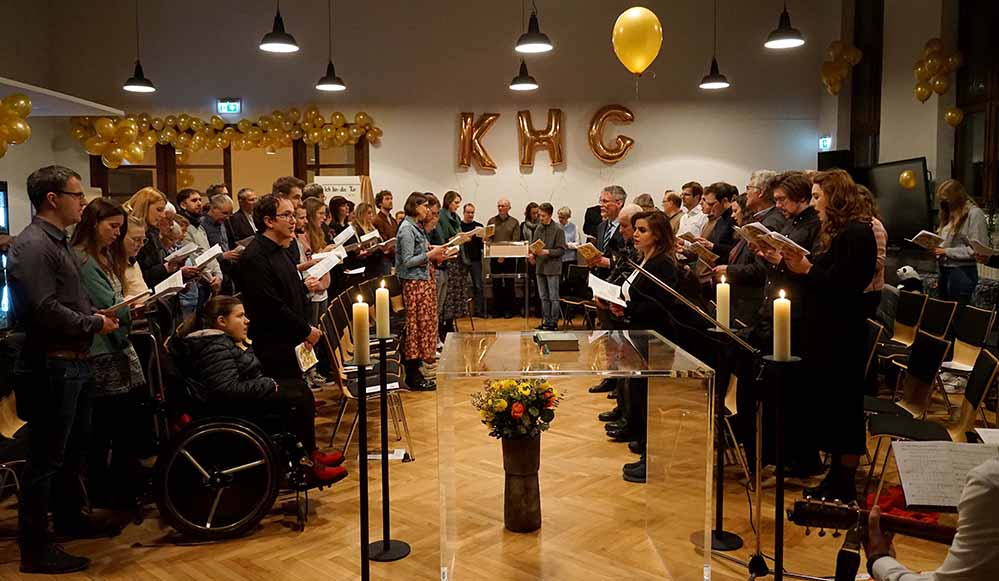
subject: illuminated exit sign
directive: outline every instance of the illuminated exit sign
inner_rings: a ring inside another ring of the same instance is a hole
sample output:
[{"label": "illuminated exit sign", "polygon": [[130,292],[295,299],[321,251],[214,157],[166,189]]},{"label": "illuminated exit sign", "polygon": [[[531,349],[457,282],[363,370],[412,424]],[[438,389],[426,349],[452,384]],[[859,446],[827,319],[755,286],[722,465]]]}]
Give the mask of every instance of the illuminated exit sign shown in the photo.
[{"label": "illuminated exit sign", "polygon": [[221,98],[217,100],[217,105],[216,110],[219,115],[229,115],[240,114],[242,111],[241,99],[237,98]]}]

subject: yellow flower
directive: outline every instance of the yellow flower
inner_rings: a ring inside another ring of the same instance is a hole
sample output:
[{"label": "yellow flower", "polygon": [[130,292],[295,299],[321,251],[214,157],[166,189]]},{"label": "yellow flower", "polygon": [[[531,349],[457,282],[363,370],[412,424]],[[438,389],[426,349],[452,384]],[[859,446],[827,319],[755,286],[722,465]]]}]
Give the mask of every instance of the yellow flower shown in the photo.
[{"label": "yellow flower", "polygon": [[502,412],[506,410],[508,406],[507,400],[502,399],[495,402],[494,406],[495,412]]}]

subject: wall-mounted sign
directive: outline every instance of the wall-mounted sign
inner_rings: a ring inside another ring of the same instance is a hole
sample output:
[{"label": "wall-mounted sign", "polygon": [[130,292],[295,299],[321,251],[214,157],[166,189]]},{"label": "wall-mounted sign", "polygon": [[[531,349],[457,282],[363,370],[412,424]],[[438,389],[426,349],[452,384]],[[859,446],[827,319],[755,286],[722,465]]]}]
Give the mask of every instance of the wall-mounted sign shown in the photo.
[{"label": "wall-mounted sign", "polygon": [[830,151],[832,148],[832,140],[831,136],[825,135],[819,137],[818,141],[819,151]]},{"label": "wall-mounted sign", "polygon": [[334,196],[342,196],[356,204],[362,203],[361,186],[361,180],[360,176],[316,176],[314,181],[323,187],[324,197],[327,204]]},{"label": "wall-mounted sign", "polygon": [[242,104],[240,98],[220,98],[216,100],[216,110],[218,115],[234,115],[242,113]]}]

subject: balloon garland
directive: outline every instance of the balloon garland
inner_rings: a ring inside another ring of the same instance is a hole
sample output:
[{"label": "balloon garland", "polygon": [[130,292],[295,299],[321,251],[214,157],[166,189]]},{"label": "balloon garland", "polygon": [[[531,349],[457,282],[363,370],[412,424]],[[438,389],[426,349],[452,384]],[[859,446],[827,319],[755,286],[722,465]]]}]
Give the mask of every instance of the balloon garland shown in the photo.
[{"label": "balloon garland", "polygon": [[850,68],[859,64],[863,56],[862,51],[854,46],[840,40],[835,40],[830,43],[826,53],[828,60],[824,61],[821,68],[821,78],[829,94],[834,96],[839,94],[843,81],[850,72]]},{"label": "balloon garland", "polygon": [[123,161],[140,164],[146,153],[159,144],[170,144],[181,153],[220,149],[247,150],[262,148],[272,152],[280,148],[291,147],[293,141],[300,139],[307,145],[319,144],[322,149],[355,144],[362,138],[371,144],[378,144],[383,133],[367,112],[357,112],[352,123],[348,123],[345,115],[340,112],[331,113],[328,123],[316,105],[310,105],[302,111],[294,107],[285,111],[275,110],[269,115],[262,115],[254,122],[244,118],[234,125],[228,124],[218,115],[211,116],[208,121],[188,114],[152,117],[146,113],[127,115],[123,118],[91,117],[73,117],[70,132],[90,155],[100,155],[105,166],[112,169],[119,167]]},{"label": "balloon garland", "polygon": [[0,102],[0,158],[4,157],[10,145],[23,144],[31,135],[31,127],[26,121],[32,110],[32,102],[28,96],[21,94],[12,94],[3,98]]},{"label": "balloon garland", "polygon": [[[942,95],[946,94],[951,86],[951,74],[963,65],[963,58],[959,52],[945,54],[942,39],[934,37],[930,39],[925,43],[922,57],[915,62],[913,69],[915,80],[913,91],[914,97],[921,102],[926,102],[933,94]],[[951,119],[957,119],[953,115]],[[963,119],[963,114],[959,117]]]}]

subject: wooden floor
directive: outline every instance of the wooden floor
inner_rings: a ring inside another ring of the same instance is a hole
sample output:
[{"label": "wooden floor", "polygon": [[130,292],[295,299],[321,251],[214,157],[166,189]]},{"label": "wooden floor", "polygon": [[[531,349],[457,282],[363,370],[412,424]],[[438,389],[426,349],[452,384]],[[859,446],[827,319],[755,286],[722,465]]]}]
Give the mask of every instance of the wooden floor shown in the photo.
[{"label": "wooden floor", "polygon": [[[506,532],[502,525],[502,464],[499,442],[482,437],[461,448],[460,481],[475,483],[461,492],[457,566],[448,579],[502,580],[651,579],[702,579],[697,563],[703,560],[692,545],[680,541],[670,548],[672,578],[645,531],[648,501],[686,507],[704,501],[703,485],[668,492],[622,481],[620,465],[637,459],[624,444],[608,442],[596,414],[613,406],[602,394],[588,394],[585,388],[596,380],[576,380],[551,430],[543,437],[542,468],[543,528],[537,533],[522,535]],[[267,581],[286,579],[358,579],[358,485],[356,460],[348,460],[349,479],[313,496],[311,519],[304,533],[292,531],[293,515],[281,513],[280,504],[253,535],[228,542],[203,545],[179,544],[168,528],[162,528],[153,509],[142,525],[128,527],[121,536],[109,540],[71,542],[67,548],[95,560],[89,571],[66,579],[247,579]],[[409,542],[414,550],[408,558],[394,563],[371,563],[372,580],[440,580],[441,543],[436,421],[438,412],[436,394],[404,393],[406,411],[414,438],[415,462],[392,462],[393,537]],[[801,528],[785,525],[785,569],[820,576],[831,576],[840,539],[805,537]],[[725,494],[725,527],[753,544],[745,489],[737,483],[740,473],[732,466],[727,471]],[[913,568],[930,570],[941,563],[947,548],[921,541],[896,537],[898,556]],[[7,536],[0,544],[0,579],[19,578],[17,544]],[[372,540],[380,536],[380,482],[376,463],[371,463],[370,483]],[[745,569],[717,558],[712,561],[712,579],[746,579]],[[767,490],[764,498],[763,549],[772,556],[772,490]],[[524,320],[475,320],[476,330],[521,330]],[[335,406],[329,404],[320,410],[319,433],[322,443],[329,438]],[[0,508],[0,532],[12,535],[17,513],[9,503]],[[683,539],[695,530],[681,524],[669,532]],[[800,495],[800,487],[789,486],[788,503]],[[751,552],[748,547],[730,554],[745,560]],[[371,434],[377,434],[377,422],[371,422]],[[682,560],[683,570],[673,568]],[[343,429],[337,443],[342,447]]]}]

